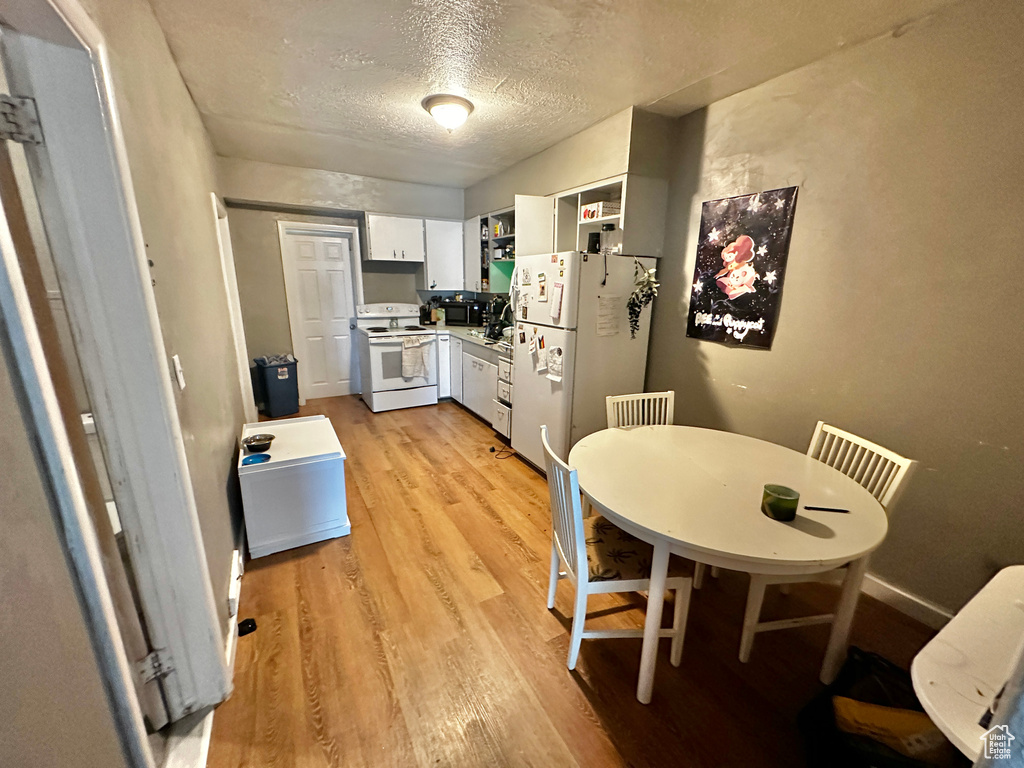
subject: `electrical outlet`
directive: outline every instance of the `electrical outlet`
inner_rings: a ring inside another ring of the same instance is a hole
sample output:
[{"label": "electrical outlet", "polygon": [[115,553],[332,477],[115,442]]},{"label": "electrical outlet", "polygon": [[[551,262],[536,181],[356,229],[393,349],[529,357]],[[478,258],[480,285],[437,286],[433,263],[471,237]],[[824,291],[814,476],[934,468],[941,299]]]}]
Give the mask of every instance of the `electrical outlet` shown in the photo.
[{"label": "electrical outlet", "polygon": [[179,357],[176,353],[172,358],[173,369],[176,380],[180,390],[184,390],[186,386],[184,375]]}]

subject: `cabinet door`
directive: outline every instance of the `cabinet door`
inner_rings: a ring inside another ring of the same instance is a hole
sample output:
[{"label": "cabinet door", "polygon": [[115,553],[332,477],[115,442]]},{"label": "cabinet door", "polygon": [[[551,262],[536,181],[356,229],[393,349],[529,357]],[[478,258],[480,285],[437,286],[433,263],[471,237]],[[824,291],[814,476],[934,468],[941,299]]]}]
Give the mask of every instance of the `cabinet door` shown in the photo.
[{"label": "cabinet door", "polygon": [[459,403],[464,403],[463,386],[463,352],[462,347],[463,343],[461,339],[451,337],[450,362],[450,377],[451,397]]},{"label": "cabinet door", "polygon": [[437,359],[438,369],[438,397],[441,398],[451,397],[451,350],[450,335],[446,334],[440,334],[437,336],[438,346],[438,355]]},{"label": "cabinet door", "polygon": [[463,226],[462,222],[427,219],[425,223],[426,253],[426,285],[428,290],[455,291],[463,290],[464,281]]},{"label": "cabinet door", "polygon": [[395,217],[384,216],[368,213],[366,217],[367,225],[368,247],[366,256],[367,260],[380,261],[393,261],[398,259],[398,246],[394,229]]},{"label": "cabinet door", "polygon": [[495,396],[497,385],[497,365],[486,361],[481,361],[481,382],[483,393],[477,413],[489,423],[493,425],[496,419],[495,410]]},{"label": "cabinet door", "polygon": [[410,262],[424,262],[425,258],[424,225],[424,219],[396,217],[394,226],[395,226],[397,244],[396,248],[399,260]]},{"label": "cabinet door", "polygon": [[497,373],[497,366],[468,353],[463,353],[463,377],[464,405],[489,423],[494,423],[494,399],[496,391]]},{"label": "cabinet door", "polygon": [[373,214],[367,214],[368,248],[368,259],[378,261],[401,261],[424,262],[424,224],[423,219]]},{"label": "cabinet door", "polygon": [[537,196],[515,195],[515,252],[517,256],[522,256],[554,253],[554,221],[555,199]]},{"label": "cabinet door", "polygon": [[480,221],[479,217],[472,217],[463,224],[464,242],[463,248],[464,268],[464,279],[462,290],[477,292],[481,291],[481,256],[482,234]]},{"label": "cabinet door", "polygon": [[479,377],[481,360],[475,356],[464,351],[462,358],[463,404],[473,412],[477,414],[482,394],[482,385]]}]

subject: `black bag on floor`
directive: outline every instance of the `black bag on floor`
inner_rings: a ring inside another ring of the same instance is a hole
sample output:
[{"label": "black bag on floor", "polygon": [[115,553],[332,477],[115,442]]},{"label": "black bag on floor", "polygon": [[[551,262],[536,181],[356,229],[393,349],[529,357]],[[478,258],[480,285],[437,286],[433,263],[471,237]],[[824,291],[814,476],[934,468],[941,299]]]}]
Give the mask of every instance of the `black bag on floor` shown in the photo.
[{"label": "black bag on floor", "polygon": [[970,766],[970,761],[961,755],[950,744],[942,753],[941,759],[922,760],[909,757],[866,735],[843,732],[837,723],[833,697],[843,697],[859,702],[914,712],[924,712],[914,691],[909,673],[877,654],[850,647],[847,659],[835,681],[813,699],[798,715],[798,724],[804,740],[808,768],[931,768],[935,766]]}]

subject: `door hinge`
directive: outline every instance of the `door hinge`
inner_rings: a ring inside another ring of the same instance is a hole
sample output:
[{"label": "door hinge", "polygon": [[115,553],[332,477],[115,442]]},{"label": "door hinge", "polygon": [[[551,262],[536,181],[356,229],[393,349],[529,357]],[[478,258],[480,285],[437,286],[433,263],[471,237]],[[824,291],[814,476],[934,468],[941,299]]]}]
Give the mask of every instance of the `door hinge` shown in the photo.
[{"label": "door hinge", "polygon": [[0,94],[0,139],[13,141],[25,144],[43,144],[42,133],[35,102],[32,98],[12,96],[5,94]]},{"label": "door hinge", "polygon": [[134,664],[136,669],[144,684],[165,677],[174,671],[170,656],[166,655],[166,651],[155,650]]}]

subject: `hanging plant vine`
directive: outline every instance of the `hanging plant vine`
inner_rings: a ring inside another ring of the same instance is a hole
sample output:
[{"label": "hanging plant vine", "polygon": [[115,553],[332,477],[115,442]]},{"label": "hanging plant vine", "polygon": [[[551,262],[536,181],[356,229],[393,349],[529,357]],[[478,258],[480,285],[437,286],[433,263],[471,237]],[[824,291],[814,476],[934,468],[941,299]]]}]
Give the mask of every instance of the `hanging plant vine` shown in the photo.
[{"label": "hanging plant vine", "polygon": [[659,285],[655,277],[656,267],[646,270],[635,256],[634,279],[635,288],[628,299],[627,306],[631,337],[634,338],[639,329],[640,316],[644,308],[652,302],[657,293]]}]

